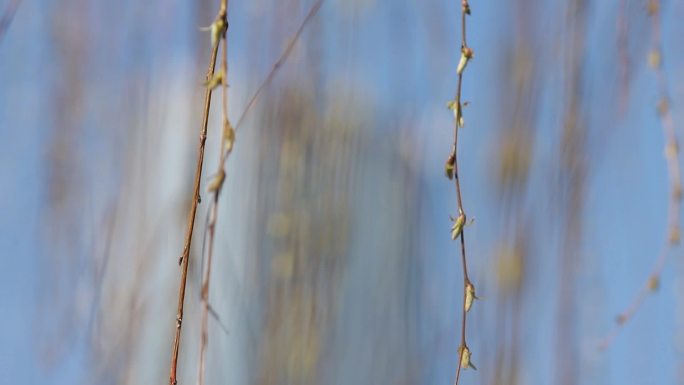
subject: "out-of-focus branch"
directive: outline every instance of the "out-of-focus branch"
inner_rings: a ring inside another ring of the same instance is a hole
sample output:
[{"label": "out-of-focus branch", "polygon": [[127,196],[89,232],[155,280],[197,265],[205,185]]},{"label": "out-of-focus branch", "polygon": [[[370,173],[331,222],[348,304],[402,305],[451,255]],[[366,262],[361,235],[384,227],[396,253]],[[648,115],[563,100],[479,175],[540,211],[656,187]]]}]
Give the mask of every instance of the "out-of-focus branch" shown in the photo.
[{"label": "out-of-focus branch", "polygon": [[671,110],[669,92],[666,75],[663,66],[663,52],[661,32],[662,28],[661,17],[661,5],[659,0],[648,0],[647,10],[652,22],[652,47],[648,57],[648,64],[655,71],[657,89],[659,96],[657,111],[662,128],[665,141],[664,153],[666,158],[670,189],[670,197],[668,205],[668,228],[664,243],[644,286],[625,311],[617,315],[615,328],[600,342],[600,349],[608,348],[622,327],[631,320],[649,294],[655,292],[660,284],[660,278],[670,251],[680,243],[680,227],[679,218],[682,195],[681,174],[679,163],[679,157],[678,140]]},{"label": "out-of-focus branch", "polygon": [[251,109],[255,105],[258,98],[263,90],[273,79],[275,75],[289,56],[304,29],[309,22],[318,12],[324,0],[317,0],[313,5],[302,22],[294,35],[278,59],[274,64],[267,76],[260,84],[256,91],[250,99],[247,105],[241,114],[235,126],[235,130],[239,129],[243,123],[247,115]]},{"label": "out-of-focus branch", "polygon": [[[200,345],[198,379],[198,385],[204,385],[205,359],[208,341],[208,316],[210,312],[209,297],[209,290],[214,243],[219,197],[226,175],[224,166],[225,160],[232,150],[235,135],[228,118],[228,98],[227,91],[228,85],[227,78],[228,74],[227,57],[227,43],[226,32],[228,24],[227,17],[228,0],[221,0],[219,17],[212,27],[213,31],[219,31],[219,37],[223,52],[219,74],[221,74],[222,106],[222,137],[220,141],[218,169],[208,187],[209,192],[213,193],[213,199],[210,211],[208,223],[209,240],[206,269],[202,272],[204,274],[201,287],[201,304],[202,308],[200,334]],[[220,45],[217,40],[216,46]]]},{"label": "out-of-focus branch", "polygon": [[[272,81],[278,70],[287,59],[308,22],[315,16],[321,5],[323,0],[318,0],[311,8],[286,48],[258,88],[241,114],[237,124],[234,129],[229,120],[228,113],[227,77],[228,73],[227,58],[227,41],[224,28],[223,34],[220,38],[223,46],[223,53],[220,72],[222,91],[222,122],[223,126],[222,139],[220,144],[218,168],[208,188],[209,192],[213,193],[213,199],[209,215],[207,227],[209,235],[207,257],[207,265],[203,272],[201,291],[202,312],[201,321],[198,385],[204,385],[205,360],[208,337],[208,316],[212,309],[209,303],[209,288],[214,247],[216,221],[217,223],[219,196],[226,178],[225,164],[233,148],[237,128],[241,125],[250,110],[255,104],[262,91]],[[222,0],[219,14],[226,18],[228,4],[227,0]],[[227,20],[223,19],[223,25],[227,26]]]},{"label": "out-of-focus branch", "polygon": [[619,0],[619,12],[617,20],[617,43],[619,66],[619,82],[620,86],[619,93],[619,108],[621,115],[626,110],[628,99],[630,82],[629,78],[630,66],[630,61],[628,49],[628,37],[629,27],[627,7],[627,0]]},{"label": "out-of-focus branch", "polygon": [[8,29],[12,22],[20,4],[22,0],[11,0],[7,5],[3,13],[0,17],[0,41],[1,41]]}]

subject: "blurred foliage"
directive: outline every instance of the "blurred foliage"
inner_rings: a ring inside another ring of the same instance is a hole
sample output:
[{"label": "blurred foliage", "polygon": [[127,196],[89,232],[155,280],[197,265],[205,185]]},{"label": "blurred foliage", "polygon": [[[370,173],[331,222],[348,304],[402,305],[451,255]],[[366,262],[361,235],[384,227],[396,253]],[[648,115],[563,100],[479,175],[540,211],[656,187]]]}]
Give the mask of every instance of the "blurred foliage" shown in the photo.
[{"label": "blurred foliage", "polygon": [[[446,179],[443,155],[450,150],[451,113],[442,106],[453,90],[459,60],[457,2],[438,2],[429,7],[408,1],[332,1],[324,6],[236,136],[221,198],[211,302],[228,334],[210,322],[207,383],[300,384],[449,384],[456,364],[462,294],[459,262],[446,227],[455,210],[451,185]],[[593,201],[606,196],[604,179],[622,194],[651,194],[667,168],[642,156],[662,152],[662,133],[643,124],[656,108],[671,110],[678,128],[681,120],[681,54],[670,52],[682,27],[671,24],[682,14],[682,6],[670,1],[663,51],[648,49],[648,17],[644,4],[619,0],[609,3],[520,1],[474,7],[468,41],[475,50],[464,85],[468,124],[459,140],[459,164],[468,214],[478,218],[467,231],[472,276],[482,300],[470,311],[469,344],[479,371],[466,373],[463,384],[548,384],[609,383],[624,371],[622,351],[634,353],[634,344],[607,358],[594,358],[596,341],[626,302],[625,285],[614,285],[624,270],[604,271],[614,256],[589,257],[601,244],[623,243],[640,251],[623,258],[639,274],[651,261],[649,240],[660,235],[656,225],[640,240],[630,229],[599,227],[605,213],[633,228],[633,216],[649,215],[664,197],[649,196],[635,214],[633,195],[600,212]],[[33,38],[29,16],[39,14],[41,53],[33,59],[46,73],[34,84],[42,110],[28,100],[26,110],[47,120],[40,130],[41,144],[27,156],[41,157],[40,188],[40,266],[34,337],[43,366],[53,371],[77,353],[84,364],[78,375],[82,383],[140,384],[165,382],[174,325],[178,259],[189,202],[203,79],[210,41],[197,27],[209,25],[219,3],[208,0],[109,3],[71,0],[55,4],[23,2],[1,48],[16,47],[14,28]],[[230,116],[235,117],[284,46],[311,1],[230,2]],[[178,383],[187,384],[195,379],[199,277],[207,204],[201,203],[194,236]],[[648,66],[671,70],[672,100],[663,106],[641,78],[641,70]],[[202,192],[210,182],[220,130],[218,102],[210,124]],[[618,185],[622,174],[641,177],[639,185]],[[672,287],[669,275],[648,283],[664,288]]]}]

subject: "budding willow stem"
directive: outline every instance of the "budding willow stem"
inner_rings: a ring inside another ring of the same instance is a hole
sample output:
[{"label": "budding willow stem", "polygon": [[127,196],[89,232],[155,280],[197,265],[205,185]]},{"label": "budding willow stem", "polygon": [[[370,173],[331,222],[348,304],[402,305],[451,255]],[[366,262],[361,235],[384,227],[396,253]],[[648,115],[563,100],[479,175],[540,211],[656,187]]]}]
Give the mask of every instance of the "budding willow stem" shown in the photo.
[{"label": "budding willow stem", "polygon": [[[212,87],[207,87],[205,92],[204,105],[199,139],[197,163],[195,173],[193,198],[188,218],[187,230],[183,250],[180,259],[181,269],[181,273],[179,289],[175,332],[172,350],[172,355],[170,371],[169,385],[177,385],[177,367],[183,317],[184,302],[186,287],[190,252],[197,208],[200,198],[200,187],[207,134],[207,128],[211,103],[212,91]],[[215,66],[219,48],[219,43],[215,42],[212,49],[205,81],[209,82],[214,76]],[[225,19],[225,8],[218,13],[217,19]]]},{"label": "budding willow stem", "polygon": [[[456,111],[454,125],[454,137],[452,153],[453,157],[453,171],[459,215],[465,220],[467,220],[467,216],[464,208],[460,182],[460,178],[458,160],[458,142],[459,126],[462,125],[462,93],[463,73],[465,69],[465,64],[458,72],[458,77],[455,104]],[[467,314],[466,303],[470,281],[468,275],[465,240],[465,232],[463,228],[459,234],[463,277],[463,299],[461,328],[460,335],[459,356],[454,383],[454,385],[458,385],[460,378],[461,371],[463,367],[464,355],[468,352],[466,338]],[[462,58],[468,51],[468,56],[472,56],[472,50],[467,46],[466,23],[466,18],[470,11],[470,7],[467,0],[462,0],[461,5],[461,45],[460,50]],[[470,57],[466,57],[467,61]]]}]

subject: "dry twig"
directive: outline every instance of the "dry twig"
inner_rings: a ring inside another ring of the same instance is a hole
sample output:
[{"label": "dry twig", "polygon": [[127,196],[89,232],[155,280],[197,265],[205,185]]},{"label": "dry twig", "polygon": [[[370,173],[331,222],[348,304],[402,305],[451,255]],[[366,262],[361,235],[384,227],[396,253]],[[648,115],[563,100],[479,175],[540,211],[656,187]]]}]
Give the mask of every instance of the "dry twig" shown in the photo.
[{"label": "dry twig", "polygon": [[324,0],[317,0],[312,6],[300,25],[296,32],[289,42],[285,49],[281,54],[279,58],[274,64],[267,76],[261,83],[242,112],[235,126],[235,130],[239,129],[243,123],[247,115],[256,102],[262,91],[273,79],[275,75],[289,56],[304,29],[311,19],[316,15]]},{"label": "dry twig", "polygon": [[208,186],[209,192],[213,193],[213,199],[208,220],[209,240],[206,269],[202,273],[204,274],[201,287],[201,302],[202,308],[200,334],[200,345],[198,379],[198,385],[204,385],[205,361],[208,339],[208,316],[210,312],[209,297],[209,290],[217,214],[219,195],[225,180],[225,171],[224,166],[225,160],[232,150],[234,135],[233,129],[228,119],[228,112],[227,79],[228,75],[227,58],[227,45],[226,32],[228,24],[227,19],[228,0],[221,0],[219,15],[220,19],[217,19],[212,27],[212,33],[218,31],[219,37],[212,36],[217,42],[221,42],[223,52],[220,72],[221,76],[222,104],[222,120],[223,128],[219,151],[220,155],[217,172]]},{"label": "dry twig", "polygon": [[[184,301],[189,261],[189,256],[193,233],[197,206],[200,200],[200,185],[204,156],[205,145],[207,134],[207,128],[211,103],[212,87],[207,87],[205,93],[205,99],[199,141],[197,163],[195,173],[193,197],[190,212],[188,218],[187,230],[183,250],[179,262],[181,265],[181,275],[179,289],[176,322],[175,335],[172,350],[172,354],[169,385],[177,385],[177,367],[183,316]],[[218,40],[213,43],[206,79],[209,83],[214,77],[215,65],[219,47]],[[216,18],[217,21],[226,19],[226,10],[222,8]]]}]

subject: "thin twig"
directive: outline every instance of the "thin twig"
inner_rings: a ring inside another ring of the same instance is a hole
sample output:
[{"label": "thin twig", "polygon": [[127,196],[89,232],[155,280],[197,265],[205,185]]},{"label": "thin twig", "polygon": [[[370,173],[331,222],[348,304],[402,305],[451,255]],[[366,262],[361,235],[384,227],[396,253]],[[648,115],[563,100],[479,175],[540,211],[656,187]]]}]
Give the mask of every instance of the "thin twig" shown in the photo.
[{"label": "thin twig", "polygon": [[[250,110],[255,104],[261,92],[271,82],[278,70],[287,59],[305,27],[319,9],[323,0],[318,0],[310,10],[286,48],[272,68],[268,75],[260,85],[243,111],[234,129],[228,117],[227,77],[228,73],[227,60],[227,41],[225,33],[222,37],[223,53],[221,67],[222,79],[222,110],[223,136],[220,144],[218,168],[210,187],[213,196],[213,200],[210,210],[207,227],[209,234],[206,269],[202,269],[204,274],[201,291],[202,313],[198,381],[198,385],[204,385],[205,361],[206,351],[208,340],[208,316],[211,312],[218,321],[221,327],[227,332],[226,328],[221,324],[219,318],[209,303],[209,288],[214,247],[215,229],[218,216],[218,206],[220,193],[222,189],[226,174],[225,169],[225,164],[232,150],[236,132]],[[221,0],[221,12],[226,16],[228,4],[227,0]]]},{"label": "thin twig", "polygon": [[461,371],[464,365],[470,366],[470,352],[466,340],[466,335],[467,313],[471,306],[474,295],[474,288],[468,276],[466,252],[464,231],[463,227],[468,219],[463,205],[458,164],[458,137],[459,127],[463,125],[463,105],[461,97],[463,74],[467,64],[473,55],[472,49],[467,45],[466,24],[466,19],[470,11],[468,0],[462,0],[461,5],[461,46],[460,48],[461,58],[458,69],[458,80],[455,101],[451,106],[455,113],[453,149],[447,162],[447,169],[451,168],[453,173],[455,184],[459,216],[454,226],[457,227],[458,234],[454,234],[452,229],[452,236],[457,235],[460,239],[462,268],[463,272],[463,300],[461,330],[461,339],[458,351],[459,356],[454,385],[458,385]]},{"label": "thin twig", "polygon": [[[195,173],[193,197],[190,212],[188,218],[187,231],[185,239],[184,246],[179,262],[182,265],[178,299],[175,334],[173,344],[169,383],[172,385],[177,385],[177,367],[183,316],[184,301],[189,261],[189,256],[193,233],[196,213],[198,204],[200,200],[200,185],[207,133],[207,128],[211,103],[212,90],[212,86],[207,86],[206,92],[199,141],[197,163]],[[217,40],[213,45],[206,78],[207,83],[213,79],[217,55],[218,55],[219,43]],[[217,19],[225,20],[225,8],[223,12],[219,12]]]},{"label": "thin twig", "polygon": [[259,86],[256,91],[250,99],[247,105],[241,114],[235,126],[236,131],[240,128],[250,110],[255,104],[262,91],[273,79],[276,73],[289,56],[304,29],[309,22],[316,14],[320,8],[324,0],[317,0],[313,5],[302,22],[294,35],[291,39],[279,58],[274,64],[272,68],[266,77]]},{"label": "thin twig", "polygon": [[[212,263],[219,196],[225,177],[224,163],[232,148],[232,142],[234,137],[234,133],[227,130],[232,130],[228,118],[228,99],[227,90],[228,86],[227,79],[228,74],[227,57],[227,43],[226,32],[227,28],[222,28],[223,31],[220,37],[222,45],[222,56],[220,73],[222,74],[221,84],[222,96],[222,137],[220,141],[218,169],[210,186],[213,193],[213,200],[210,211],[208,224],[209,240],[206,269],[203,271],[204,275],[201,288],[201,299],[202,309],[200,337],[200,346],[198,380],[198,385],[204,385],[205,361],[208,339],[208,316],[210,312],[209,297],[209,289]],[[222,25],[227,27],[227,16],[228,0],[221,0],[219,13]],[[230,147],[225,151],[227,140],[230,140]]]},{"label": "thin twig", "polygon": [[11,0],[7,5],[4,12],[0,18],[0,41],[1,41],[15,17],[16,13],[21,2],[21,0]]},{"label": "thin twig", "polygon": [[620,114],[624,114],[627,107],[628,99],[630,88],[629,74],[630,70],[629,45],[628,33],[629,31],[629,21],[627,5],[628,0],[619,0],[619,8],[617,20],[617,45],[619,65],[619,76],[620,80],[619,95],[619,108]]},{"label": "thin twig", "polygon": [[[204,225],[204,230],[203,241],[201,251],[201,262],[200,267],[198,270],[199,273],[198,278],[198,282],[203,282],[204,265],[205,263],[204,258],[206,247],[206,243],[207,233],[209,225],[210,214],[212,210],[210,206],[208,211]],[[208,303],[208,307],[209,315],[213,317],[227,336],[229,333],[227,326],[225,326],[218,313],[212,306],[211,303]],[[200,303],[202,300],[202,293],[200,290],[199,297]]]},{"label": "thin twig", "polygon": [[679,219],[682,194],[681,175],[679,164],[679,158],[678,139],[671,111],[669,93],[666,76],[663,67],[663,52],[661,32],[661,6],[659,0],[649,0],[647,8],[652,20],[652,48],[648,60],[656,75],[659,98],[657,109],[665,140],[665,155],[668,171],[670,190],[670,197],[668,205],[668,228],[662,249],[657,258],[644,286],[628,308],[616,318],[616,324],[611,331],[598,345],[601,350],[608,348],[623,326],[632,319],[647,297],[658,289],[660,282],[660,278],[670,251],[680,243],[680,228]]}]

